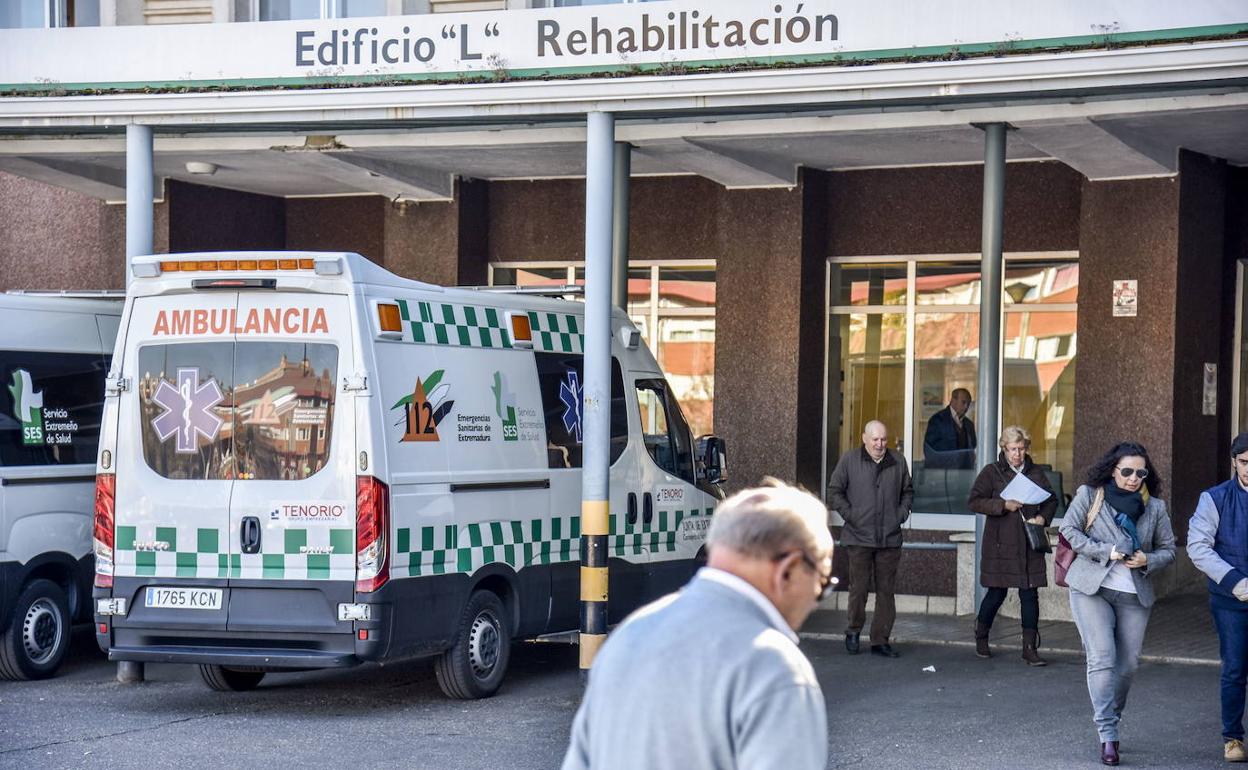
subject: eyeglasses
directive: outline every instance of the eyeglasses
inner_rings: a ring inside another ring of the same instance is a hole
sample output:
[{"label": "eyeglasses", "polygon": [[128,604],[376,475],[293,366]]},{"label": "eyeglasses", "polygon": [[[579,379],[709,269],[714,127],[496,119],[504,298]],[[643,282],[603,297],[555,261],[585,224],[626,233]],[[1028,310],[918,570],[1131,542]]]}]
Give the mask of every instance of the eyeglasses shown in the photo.
[{"label": "eyeglasses", "polygon": [[775,561],[781,561],[796,552],[800,555],[801,559],[820,579],[820,590],[816,600],[822,601],[833,591],[834,587],[838,584],[839,580],[831,574],[824,575],[817,564],[812,560],[804,550],[798,549],[794,551],[790,551],[779,554],[772,559]]},{"label": "eyeglasses", "polygon": [[1120,467],[1116,469],[1123,478],[1131,478],[1134,473],[1141,481],[1147,478],[1149,474],[1148,470],[1144,468],[1137,469],[1131,468],[1124,468]]}]

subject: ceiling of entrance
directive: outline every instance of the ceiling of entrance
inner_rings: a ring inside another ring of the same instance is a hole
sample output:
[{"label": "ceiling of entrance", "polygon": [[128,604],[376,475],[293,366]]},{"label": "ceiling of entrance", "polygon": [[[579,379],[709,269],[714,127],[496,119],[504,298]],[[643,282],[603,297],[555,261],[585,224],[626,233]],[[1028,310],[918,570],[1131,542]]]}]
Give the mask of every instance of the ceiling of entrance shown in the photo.
[{"label": "ceiling of entrance", "polygon": [[[444,200],[451,196],[454,177],[505,180],[584,176],[585,165],[584,127],[574,125],[445,131],[356,133],[335,135],[263,134],[156,136],[155,175],[276,197],[375,194],[417,200]],[[940,113],[838,117],[781,116],[710,123],[620,123],[616,137],[633,145],[633,175],[697,174],[730,188],[792,186],[799,167],[833,170],[981,162],[984,136],[974,126],[975,114]],[[1202,96],[1195,109],[1118,109],[1108,114],[1083,114],[1067,105],[1051,110],[1036,108],[996,117],[1013,125],[1008,145],[1009,160],[1058,159],[1094,180],[1173,174],[1181,147],[1248,166],[1248,96],[1232,94],[1226,97]],[[110,200],[124,200],[124,138],[0,138],[0,170]]]}]

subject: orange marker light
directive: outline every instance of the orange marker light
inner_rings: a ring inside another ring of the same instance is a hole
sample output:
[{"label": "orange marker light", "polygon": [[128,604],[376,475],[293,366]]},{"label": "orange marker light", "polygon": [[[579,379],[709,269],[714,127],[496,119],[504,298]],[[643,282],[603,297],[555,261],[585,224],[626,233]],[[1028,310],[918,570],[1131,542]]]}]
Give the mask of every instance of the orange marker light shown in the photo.
[{"label": "orange marker light", "polygon": [[387,332],[402,332],[402,321],[399,307],[396,304],[380,303],[377,305],[380,329]]},{"label": "orange marker light", "polygon": [[177,272],[179,269],[179,263],[175,261],[161,261],[160,266],[162,272]]},{"label": "orange marker light", "polygon": [[235,260],[220,260],[218,263],[220,270],[225,271],[233,271],[238,269],[238,262]]},{"label": "orange marker light", "polygon": [[527,314],[519,312],[511,315],[511,324],[513,341],[520,341],[531,342],[531,327],[530,320]]},{"label": "orange marker light", "polygon": [[258,264],[260,270],[278,270],[278,260],[260,260]]}]

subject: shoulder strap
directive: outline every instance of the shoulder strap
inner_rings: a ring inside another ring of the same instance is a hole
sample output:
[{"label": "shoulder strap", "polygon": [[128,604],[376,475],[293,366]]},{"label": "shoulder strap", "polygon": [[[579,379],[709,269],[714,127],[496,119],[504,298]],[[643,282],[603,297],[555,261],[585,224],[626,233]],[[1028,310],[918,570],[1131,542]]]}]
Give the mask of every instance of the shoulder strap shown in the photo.
[{"label": "shoulder strap", "polygon": [[1097,516],[1101,510],[1104,498],[1104,487],[1098,487],[1095,493],[1093,502],[1089,508],[1084,528],[1085,532],[1089,531]]}]

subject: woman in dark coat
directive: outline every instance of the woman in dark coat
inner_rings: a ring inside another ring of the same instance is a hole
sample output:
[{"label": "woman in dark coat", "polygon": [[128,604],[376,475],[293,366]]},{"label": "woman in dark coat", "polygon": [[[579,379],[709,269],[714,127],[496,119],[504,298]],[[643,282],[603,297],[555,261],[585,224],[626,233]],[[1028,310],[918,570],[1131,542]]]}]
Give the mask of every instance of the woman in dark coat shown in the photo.
[{"label": "woman in dark coat", "polygon": [[[1006,598],[1009,588],[1017,588],[1020,599],[1023,636],[1023,660],[1034,667],[1048,664],[1037,652],[1039,611],[1038,589],[1047,585],[1045,555],[1034,551],[1028,545],[1023,520],[1048,526],[1054,517],[1057,502],[1045,473],[1035,465],[1027,452],[1031,442],[1027,431],[1016,425],[1003,429],[999,442],[1001,449],[997,461],[983,468],[974,482],[968,501],[969,510],[986,516],[981,553],[981,584],[988,589],[978,613],[975,627],[976,655],[986,658],[991,656],[988,639],[993,620]],[[1024,505],[1018,501],[1002,499],[1001,494],[1019,472],[1050,494],[1050,498],[1037,505]]]}]

